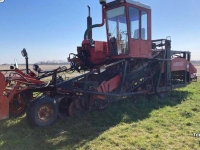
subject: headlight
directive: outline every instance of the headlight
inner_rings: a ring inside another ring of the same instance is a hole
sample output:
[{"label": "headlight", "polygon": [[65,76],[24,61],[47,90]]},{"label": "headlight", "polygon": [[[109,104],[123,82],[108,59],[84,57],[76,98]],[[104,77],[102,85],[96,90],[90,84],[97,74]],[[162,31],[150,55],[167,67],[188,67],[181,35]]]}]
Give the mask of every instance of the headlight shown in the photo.
[{"label": "headlight", "polygon": [[27,57],[27,53],[25,47],[21,52],[21,53],[23,57]]}]

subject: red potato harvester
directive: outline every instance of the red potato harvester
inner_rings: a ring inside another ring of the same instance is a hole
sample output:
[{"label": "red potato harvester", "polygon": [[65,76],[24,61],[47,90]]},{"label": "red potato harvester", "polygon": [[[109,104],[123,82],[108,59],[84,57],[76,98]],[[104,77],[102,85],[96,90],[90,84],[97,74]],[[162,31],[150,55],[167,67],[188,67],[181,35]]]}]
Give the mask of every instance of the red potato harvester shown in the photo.
[{"label": "red potato harvester", "polygon": [[[43,86],[37,88],[45,91],[42,95],[29,101],[27,113],[28,122],[34,126],[49,126],[55,121],[58,116],[64,118],[68,116],[76,116],[86,111],[105,108],[113,102],[137,95],[156,94],[160,99],[169,96],[169,92],[173,89],[183,87],[197,80],[196,74],[197,70],[191,63],[191,53],[188,51],[181,51],[171,50],[171,38],[151,40],[151,10],[150,6],[131,0],[117,0],[107,3],[106,0],[99,0],[102,7],[102,23],[92,25],[92,19],[90,16],[90,9],[89,5],[89,15],[87,19],[87,28],[84,34],[84,39],[81,45],[77,47],[77,54],[70,53],[68,59],[70,63],[69,71],[85,71],[85,73],[76,77],[58,82]],[[92,39],[92,29],[104,26],[105,24],[107,41],[98,41]],[[8,113],[9,104],[14,94],[6,95],[2,94],[0,106],[4,111]],[[19,76],[21,79],[16,81],[17,85],[23,82],[30,82],[36,85],[44,84],[40,81],[36,80],[28,74],[24,74]],[[0,92],[4,93],[9,80],[4,80],[4,75],[1,75],[2,88]],[[17,88],[18,95],[22,96],[22,89]],[[1,113],[2,118],[6,118],[6,113]],[[58,78],[54,74],[54,80]],[[24,94],[28,97],[31,95]]]}]

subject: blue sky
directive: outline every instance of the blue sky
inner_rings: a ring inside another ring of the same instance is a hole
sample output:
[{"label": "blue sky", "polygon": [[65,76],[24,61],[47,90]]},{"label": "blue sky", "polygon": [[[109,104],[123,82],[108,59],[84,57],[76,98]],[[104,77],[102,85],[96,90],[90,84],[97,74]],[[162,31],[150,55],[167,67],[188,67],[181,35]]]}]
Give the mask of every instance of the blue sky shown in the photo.
[{"label": "blue sky", "polygon": [[[0,64],[5,63],[13,63],[14,58],[18,60],[19,63],[23,63],[24,59],[21,55],[20,51],[24,48],[26,48],[29,55],[29,62],[33,63],[42,60],[67,60],[69,53],[76,53],[76,47],[80,45],[83,39],[83,35],[86,28],[86,19],[88,14],[87,5],[90,5],[91,9],[91,15],[93,18],[93,24],[100,23],[101,21],[101,6],[98,0],[26,0],[5,0],[4,3],[0,3]],[[171,35],[172,43],[172,50],[188,50],[192,52],[192,59],[200,59],[200,0],[184,0],[180,1],[176,0],[140,0],[140,2],[150,5],[152,9],[152,39],[164,38]],[[93,40],[106,40],[105,28],[97,28],[93,30]]]}]

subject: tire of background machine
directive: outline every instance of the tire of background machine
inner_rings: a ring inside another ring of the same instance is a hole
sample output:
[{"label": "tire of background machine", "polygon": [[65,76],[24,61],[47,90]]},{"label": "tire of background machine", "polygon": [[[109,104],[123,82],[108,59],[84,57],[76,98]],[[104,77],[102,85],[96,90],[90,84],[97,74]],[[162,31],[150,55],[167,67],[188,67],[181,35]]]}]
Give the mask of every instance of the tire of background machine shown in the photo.
[{"label": "tire of background machine", "polygon": [[69,116],[74,117],[76,117],[84,113],[85,111],[85,109],[84,108],[80,106],[78,109],[76,106],[75,101],[72,101],[69,106],[68,110],[69,112]]},{"label": "tire of background machine", "polygon": [[76,113],[73,112],[77,110],[77,109],[75,105],[75,103],[76,102],[72,101],[69,106],[68,111],[70,116],[72,117],[76,116]]},{"label": "tire of background machine", "polygon": [[63,119],[67,118],[68,116],[69,118],[69,114],[68,109],[70,104],[72,100],[69,98],[64,98],[59,101],[58,102],[57,106],[58,104],[58,116]]},{"label": "tire of background machine", "polygon": [[[44,96],[42,96],[35,99],[31,102],[28,108],[27,113],[27,119],[30,125],[33,127],[37,126],[44,127],[52,125],[54,123],[58,116],[58,107],[56,101],[50,97],[46,95]],[[40,109],[41,108],[45,106],[49,106],[52,110],[53,112],[48,121],[44,122],[40,121],[39,116],[38,118],[38,113]]]},{"label": "tire of background machine", "polygon": [[169,97],[169,95],[170,91],[165,91],[163,92],[156,92],[156,96],[157,95],[159,99],[161,99]]}]

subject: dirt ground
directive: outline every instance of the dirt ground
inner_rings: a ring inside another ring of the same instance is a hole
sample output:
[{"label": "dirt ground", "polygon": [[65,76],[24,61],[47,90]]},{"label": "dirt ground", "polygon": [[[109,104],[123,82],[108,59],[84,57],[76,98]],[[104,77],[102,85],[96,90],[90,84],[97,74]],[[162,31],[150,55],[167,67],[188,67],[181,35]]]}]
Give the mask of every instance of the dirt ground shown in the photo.
[{"label": "dirt ground", "polygon": [[[71,66],[67,65],[39,65],[39,67],[43,70],[51,70],[55,69],[59,67],[66,66],[68,68]],[[63,73],[63,77],[66,77],[69,78],[67,77],[71,78],[76,76],[81,75],[81,73],[75,72],[71,74],[66,74],[64,75]],[[0,70],[9,70],[10,69],[10,65],[0,65]],[[27,67],[24,65],[19,65],[19,69],[24,69]],[[31,65],[29,65],[29,69],[33,71],[33,66]],[[36,74],[38,73],[36,72],[35,72]]]},{"label": "dirt ground", "polygon": [[[58,68],[60,66],[64,66],[62,65],[39,65],[42,70],[50,70]],[[0,70],[9,70],[10,66],[11,65],[0,65]],[[80,73],[76,72],[72,74],[68,74],[67,77],[71,78],[82,74]],[[200,78],[200,64],[194,66],[197,68],[197,76],[199,76]],[[19,65],[19,69],[25,69],[25,65]],[[29,69],[33,70],[33,69],[32,65],[29,65]],[[68,68],[71,66],[68,65],[64,65]]]},{"label": "dirt ground", "polygon": [[[60,66],[64,66],[62,65],[39,65],[42,70],[49,70],[54,69]],[[10,68],[10,65],[0,65],[0,70],[5,70]],[[19,65],[19,69],[24,69],[27,67],[24,65]],[[29,65],[29,69],[33,70],[33,66],[31,65]],[[69,65],[67,65],[65,66],[69,68]]]}]

